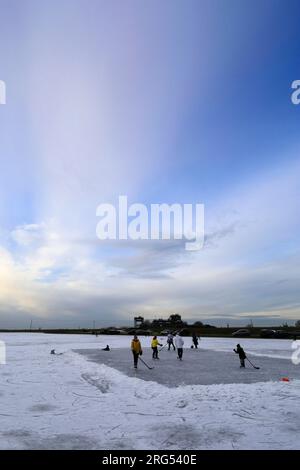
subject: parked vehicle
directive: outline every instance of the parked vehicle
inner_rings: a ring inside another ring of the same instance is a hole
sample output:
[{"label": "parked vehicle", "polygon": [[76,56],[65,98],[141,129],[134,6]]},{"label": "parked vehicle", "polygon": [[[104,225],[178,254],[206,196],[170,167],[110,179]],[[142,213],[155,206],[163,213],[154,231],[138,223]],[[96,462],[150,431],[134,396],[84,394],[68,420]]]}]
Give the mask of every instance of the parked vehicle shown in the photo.
[{"label": "parked vehicle", "polygon": [[281,339],[287,338],[291,338],[292,334],[287,331],[281,330],[275,330],[275,332],[274,337],[277,338],[283,338]]},{"label": "parked vehicle", "polygon": [[296,339],[300,339],[300,331],[295,331],[290,333],[291,338]]},{"label": "parked vehicle", "polygon": [[164,330],[160,332],[160,335],[163,336],[167,336],[169,334],[169,330]]},{"label": "parked vehicle", "polygon": [[275,330],[267,329],[262,329],[260,332],[260,336],[263,338],[271,338],[275,337]]},{"label": "parked vehicle", "polygon": [[237,337],[245,337],[250,336],[250,331],[247,329],[240,329],[232,333],[232,336]]}]

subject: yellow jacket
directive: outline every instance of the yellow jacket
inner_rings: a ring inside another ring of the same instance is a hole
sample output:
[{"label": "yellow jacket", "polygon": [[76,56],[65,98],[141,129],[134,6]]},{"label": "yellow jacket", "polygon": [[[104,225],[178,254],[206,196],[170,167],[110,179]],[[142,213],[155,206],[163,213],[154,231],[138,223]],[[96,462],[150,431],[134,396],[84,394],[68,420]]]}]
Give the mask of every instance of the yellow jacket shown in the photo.
[{"label": "yellow jacket", "polygon": [[133,339],[131,343],[131,350],[137,354],[140,354],[138,353],[142,352],[141,344],[139,340],[137,339],[138,340]]},{"label": "yellow jacket", "polygon": [[153,339],[151,343],[151,348],[158,347],[156,346],[160,345],[159,341],[157,339]]}]

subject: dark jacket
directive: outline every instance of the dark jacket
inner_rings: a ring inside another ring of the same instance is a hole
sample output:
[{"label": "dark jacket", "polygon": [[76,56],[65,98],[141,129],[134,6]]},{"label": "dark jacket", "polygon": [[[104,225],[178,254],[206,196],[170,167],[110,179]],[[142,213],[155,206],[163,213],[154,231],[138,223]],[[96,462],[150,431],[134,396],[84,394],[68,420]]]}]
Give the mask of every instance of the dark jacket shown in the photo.
[{"label": "dark jacket", "polygon": [[238,354],[239,354],[239,358],[242,359],[246,359],[246,355],[244,349],[240,346],[238,346],[237,349],[234,349],[234,352]]}]

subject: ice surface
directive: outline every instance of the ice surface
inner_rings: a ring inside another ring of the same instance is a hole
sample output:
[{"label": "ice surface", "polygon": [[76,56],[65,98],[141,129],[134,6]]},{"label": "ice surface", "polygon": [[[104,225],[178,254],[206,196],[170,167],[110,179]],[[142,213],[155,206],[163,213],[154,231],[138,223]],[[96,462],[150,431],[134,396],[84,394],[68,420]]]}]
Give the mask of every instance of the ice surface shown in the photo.
[{"label": "ice surface", "polygon": [[75,351],[92,361],[112,367],[131,377],[137,377],[144,380],[157,382],[172,387],[176,387],[180,385],[201,385],[262,382],[275,381],[287,376],[294,379],[300,379],[300,367],[285,359],[272,358],[262,356],[258,357],[249,355],[250,361],[261,369],[254,369],[246,360],[246,368],[241,370],[238,356],[233,352],[217,352],[212,350],[194,349],[188,349],[184,350],[183,361],[178,361],[176,351],[163,349],[159,354],[160,360],[152,360],[152,350],[145,348],[142,358],[149,366],[154,367],[151,371],[140,361],[137,372],[133,367],[133,360],[131,352],[120,348],[107,352],[95,349],[80,349]]},{"label": "ice surface", "polygon": [[[77,349],[94,350],[110,345],[114,354],[115,348],[123,348],[124,358],[130,358],[130,337],[73,335],[17,334],[0,334],[0,340],[5,341],[7,346],[7,365],[0,365],[0,449],[224,449],[300,449],[300,381],[296,377],[299,366],[292,366],[290,360],[292,342],[283,340],[238,340],[261,368],[264,375],[266,363],[273,372],[269,382],[202,385],[180,385],[171,388],[155,381],[141,380],[137,375],[161,371],[167,377],[173,373],[175,367],[189,368],[188,356],[202,358],[206,355],[219,358],[210,367],[214,367],[220,358],[231,367],[227,375],[253,376],[261,371],[252,370],[240,371],[238,367],[238,357],[231,352],[237,341],[232,339],[209,338],[201,340],[201,351],[190,351],[191,338],[185,338],[184,362],[178,365],[173,352],[161,354],[161,363],[152,371],[139,369],[136,377],[130,377],[113,367],[96,363],[73,351]],[[279,381],[281,375],[290,375],[291,381],[286,383]],[[141,338],[144,348],[150,345],[150,338]],[[151,362],[150,355],[145,349],[144,358]],[[52,348],[63,355],[50,355]],[[212,351],[220,351],[216,356]],[[168,361],[174,365],[167,367]]]}]

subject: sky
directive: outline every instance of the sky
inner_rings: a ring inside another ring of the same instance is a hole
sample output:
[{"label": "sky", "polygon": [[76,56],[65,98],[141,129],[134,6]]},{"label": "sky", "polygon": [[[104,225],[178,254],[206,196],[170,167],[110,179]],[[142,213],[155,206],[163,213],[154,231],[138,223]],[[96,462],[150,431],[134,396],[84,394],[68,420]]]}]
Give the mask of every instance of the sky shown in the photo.
[{"label": "sky", "polygon": [[[299,212],[300,144],[299,140],[300,108],[291,102],[292,82],[300,78],[299,1],[270,0],[246,2],[239,0],[125,0],[43,0],[0,0],[0,79],[6,83],[6,104],[0,107],[0,328],[26,328],[32,323],[36,328],[77,327],[131,325],[136,314],[152,319],[179,313],[187,321],[202,321],[216,325],[278,325],[300,319],[300,269]],[[96,235],[96,207],[103,203],[117,204],[119,195],[127,195],[129,203],[145,204],[200,203],[205,205],[205,242],[202,250],[187,252],[182,240],[99,240]]]}]

